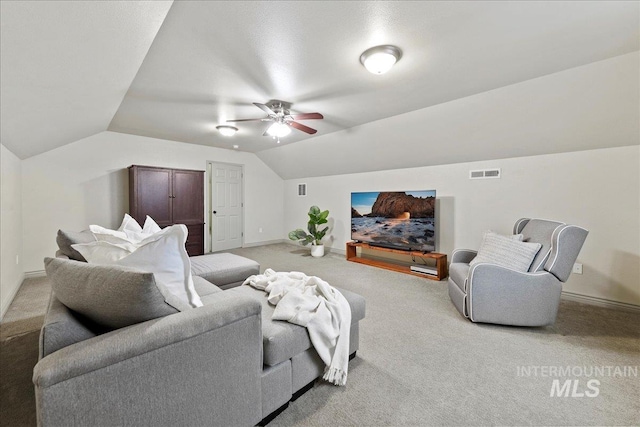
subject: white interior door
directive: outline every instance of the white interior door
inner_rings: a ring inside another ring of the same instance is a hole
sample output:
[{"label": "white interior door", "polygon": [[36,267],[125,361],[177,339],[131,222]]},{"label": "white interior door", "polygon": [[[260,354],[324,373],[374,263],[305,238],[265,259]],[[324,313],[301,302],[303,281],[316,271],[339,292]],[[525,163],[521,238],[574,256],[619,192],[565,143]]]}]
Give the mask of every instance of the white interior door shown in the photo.
[{"label": "white interior door", "polygon": [[243,239],[243,174],[241,165],[210,162],[211,182],[210,213],[211,235],[211,251],[213,252],[242,247]]}]

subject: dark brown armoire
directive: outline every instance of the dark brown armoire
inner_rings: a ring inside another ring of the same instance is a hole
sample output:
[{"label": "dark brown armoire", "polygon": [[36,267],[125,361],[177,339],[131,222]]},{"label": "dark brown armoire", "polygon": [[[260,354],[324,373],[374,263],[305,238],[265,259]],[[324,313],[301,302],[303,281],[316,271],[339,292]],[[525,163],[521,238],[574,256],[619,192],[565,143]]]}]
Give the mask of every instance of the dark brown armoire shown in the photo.
[{"label": "dark brown armoire", "polygon": [[186,244],[186,250],[190,256],[204,254],[204,171],[176,169],[133,165],[129,169],[129,206],[130,214],[142,226],[148,214],[161,227],[177,224],[185,224],[188,229],[188,236]]}]

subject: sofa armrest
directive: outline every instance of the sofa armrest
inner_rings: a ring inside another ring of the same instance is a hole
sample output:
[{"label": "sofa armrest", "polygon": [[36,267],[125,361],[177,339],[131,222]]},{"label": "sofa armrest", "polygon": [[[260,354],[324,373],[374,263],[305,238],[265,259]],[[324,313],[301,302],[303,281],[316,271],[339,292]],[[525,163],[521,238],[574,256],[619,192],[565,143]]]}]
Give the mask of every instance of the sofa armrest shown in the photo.
[{"label": "sofa armrest", "polygon": [[474,259],[477,254],[477,251],[468,249],[457,249],[453,251],[450,263],[464,263],[468,264]]},{"label": "sofa armrest", "polygon": [[260,381],[262,366],[261,305],[250,298],[221,292],[215,295],[216,301],[206,306],[152,320],[104,334],[66,347],[43,358],[34,368],[33,381],[36,387],[36,402],[39,425],[123,425],[210,425],[253,424],[261,419]]},{"label": "sofa armrest", "polygon": [[479,263],[470,268],[468,278],[469,316],[472,321],[479,322],[521,326],[541,326],[555,323],[562,288],[562,284],[556,277],[546,271],[531,273],[518,271],[488,263]]}]

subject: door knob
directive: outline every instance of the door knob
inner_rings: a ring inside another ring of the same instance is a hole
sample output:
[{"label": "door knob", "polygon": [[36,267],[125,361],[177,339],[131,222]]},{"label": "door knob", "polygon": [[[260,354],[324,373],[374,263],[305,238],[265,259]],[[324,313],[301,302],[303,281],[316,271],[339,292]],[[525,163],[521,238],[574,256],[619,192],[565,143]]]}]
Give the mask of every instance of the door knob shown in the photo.
[{"label": "door knob", "polygon": [[217,210],[216,212],[214,209],[213,214],[217,214]]}]

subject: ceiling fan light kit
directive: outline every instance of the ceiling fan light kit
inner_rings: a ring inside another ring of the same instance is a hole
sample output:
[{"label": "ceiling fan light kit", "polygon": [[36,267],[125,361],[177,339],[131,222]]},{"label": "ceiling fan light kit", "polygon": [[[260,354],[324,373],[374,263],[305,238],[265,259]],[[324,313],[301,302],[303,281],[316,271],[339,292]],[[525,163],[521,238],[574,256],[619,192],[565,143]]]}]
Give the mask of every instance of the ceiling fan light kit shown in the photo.
[{"label": "ceiling fan light kit", "polygon": [[271,136],[281,138],[279,137],[284,137],[290,134],[291,130],[289,126],[288,125],[284,123],[277,122],[275,123],[274,123],[268,128],[267,133]]},{"label": "ceiling fan light kit", "polygon": [[[268,104],[252,103],[257,107],[267,113],[267,117],[263,118],[241,119],[226,120],[229,122],[235,123],[235,122],[258,121],[273,122],[262,136],[269,136],[277,140],[277,143],[280,143],[280,138],[291,134],[291,128],[310,134],[315,134],[317,130],[309,127],[298,122],[295,120],[302,120],[323,119],[323,115],[319,113],[307,113],[291,115],[289,108],[290,104],[279,101],[272,101]],[[235,127],[227,126],[236,129]]]},{"label": "ceiling fan light kit", "polygon": [[236,127],[228,125],[220,125],[215,128],[219,131],[221,135],[226,136],[233,136],[239,130]]},{"label": "ceiling fan light kit", "polygon": [[396,62],[398,62],[402,56],[402,52],[398,47],[391,45],[380,45],[368,49],[361,54],[360,61],[368,71],[374,74],[383,74],[390,70]]}]

